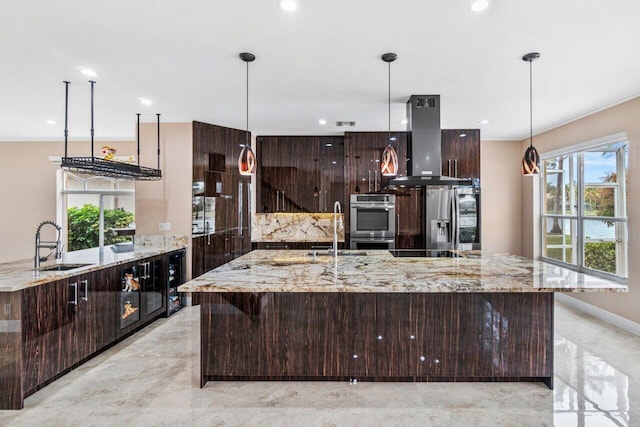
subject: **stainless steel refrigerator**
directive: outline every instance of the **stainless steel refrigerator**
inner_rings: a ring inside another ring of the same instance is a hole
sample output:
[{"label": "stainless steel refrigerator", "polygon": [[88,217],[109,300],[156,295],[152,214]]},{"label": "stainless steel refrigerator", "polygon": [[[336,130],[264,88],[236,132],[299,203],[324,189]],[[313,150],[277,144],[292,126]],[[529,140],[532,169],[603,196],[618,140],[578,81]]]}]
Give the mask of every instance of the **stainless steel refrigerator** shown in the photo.
[{"label": "stainless steel refrigerator", "polygon": [[471,187],[431,186],[427,186],[425,195],[426,211],[426,249],[459,249],[464,250],[481,249],[480,210],[480,189]]}]

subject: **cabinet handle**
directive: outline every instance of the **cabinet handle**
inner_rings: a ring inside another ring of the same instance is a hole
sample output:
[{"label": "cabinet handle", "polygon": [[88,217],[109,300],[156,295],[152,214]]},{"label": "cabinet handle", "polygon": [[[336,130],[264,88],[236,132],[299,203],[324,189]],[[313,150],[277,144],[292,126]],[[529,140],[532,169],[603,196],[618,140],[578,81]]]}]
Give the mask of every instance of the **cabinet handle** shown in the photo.
[{"label": "cabinet handle", "polygon": [[400,221],[400,214],[396,214],[396,236],[399,237]]},{"label": "cabinet handle", "polygon": [[286,192],[282,191],[282,212],[285,212],[285,193]]},{"label": "cabinet handle", "polygon": [[78,283],[76,282],[72,283],[69,286],[74,288],[74,296],[73,300],[69,301],[69,304],[78,305]]},{"label": "cabinet handle", "polygon": [[455,177],[458,177],[458,159],[455,159],[454,162],[454,169]]},{"label": "cabinet handle", "polygon": [[324,211],[327,212],[327,192],[325,189],[324,194]]},{"label": "cabinet handle", "polygon": [[83,280],[79,282],[84,285],[84,296],[81,296],[81,300],[87,302],[88,300],[88,280]]},{"label": "cabinet handle", "polygon": [[448,159],[447,164],[448,164],[447,168],[448,166],[447,172],[447,176],[451,176],[451,159]]},{"label": "cabinet handle", "polygon": [[371,170],[368,170],[368,191],[371,192]]},{"label": "cabinet handle", "polygon": [[280,195],[279,193],[281,192],[277,191],[276,202],[276,212],[279,212],[279,199]]},{"label": "cabinet handle", "polygon": [[211,233],[208,233],[207,236],[207,245],[210,246],[211,244]]}]

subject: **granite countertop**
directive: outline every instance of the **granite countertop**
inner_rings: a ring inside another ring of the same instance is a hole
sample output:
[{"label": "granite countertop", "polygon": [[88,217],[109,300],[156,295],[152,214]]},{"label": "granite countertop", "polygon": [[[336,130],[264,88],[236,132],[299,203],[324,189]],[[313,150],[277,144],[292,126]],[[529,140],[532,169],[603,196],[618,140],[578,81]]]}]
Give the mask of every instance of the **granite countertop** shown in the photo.
[{"label": "granite countertop", "polygon": [[95,248],[63,253],[62,259],[55,260],[52,254],[48,261],[41,264],[41,269],[54,264],[89,264],[89,265],[71,270],[63,271],[35,271],[33,267],[33,258],[12,262],[0,263],[0,292],[12,292],[77,275],[91,272],[105,268],[186,248],[188,241],[184,238],[178,238],[174,240],[141,239],[136,241],[133,252],[115,253],[109,246],[105,246],[101,256],[99,249]]},{"label": "granite countertop", "polygon": [[[560,267],[510,254],[499,254],[482,251],[462,251],[459,258],[395,258],[386,250],[367,250],[365,256],[339,256],[337,267],[332,256],[318,256],[315,260],[304,250],[256,250],[215,269],[180,286],[177,290],[184,292],[378,292],[544,292],[628,292],[628,285],[576,272]],[[342,251],[346,254],[364,251]]]}]

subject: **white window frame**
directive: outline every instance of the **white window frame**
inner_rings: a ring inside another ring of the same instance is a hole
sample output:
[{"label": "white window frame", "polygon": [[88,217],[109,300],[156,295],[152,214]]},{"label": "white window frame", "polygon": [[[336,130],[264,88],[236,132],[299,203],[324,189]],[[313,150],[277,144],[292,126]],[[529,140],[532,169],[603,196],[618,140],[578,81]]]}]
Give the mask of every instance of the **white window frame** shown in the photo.
[{"label": "white window frame", "polygon": [[[570,201],[577,206],[575,215],[545,214],[546,180],[546,175],[540,179],[540,216],[539,220],[540,228],[540,257],[543,261],[581,272],[612,279],[626,283],[628,275],[628,219],[626,203],[626,180],[623,162],[618,158],[616,162],[618,169],[622,167],[623,171],[617,170],[618,177],[624,177],[617,180],[622,196],[614,217],[584,216],[584,194],[585,190],[584,173],[584,153],[593,150],[617,143],[626,143],[628,152],[629,143],[627,133],[622,132],[592,140],[582,143],[540,154],[541,162],[554,158],[567,155],[578,154],[578,165],[569,165],[573,167],[578,167],[577,180],[577,200]],[[620,241],[624,249],[624,255],[617,261],[623,264],[617,266],[617,270],[627,271],[627,277],[588,268],[584,266],[584,245],[583,224],[584,220],[601,220],[625,223],[624,232],[617,231],[616,241]],[[545,249],[546,219],[574,220],[576,225],[571,231],[573,248],[572,255],[576,257],[575,264],[544,256]],[[573,171],[570,171],[570,176],[573,176]],[[603,183],[602,186],[610,186]],[[590,188],[597,185],[589,185]]]},{"label": "white window frame", "polygon": [[[58,200],[56,204],[57,208],[56,218],[58,224],[62,224],[62,230],[61,241],[68,243],[67,202],[67,195],[74,194],[99,195],[99,247],[101,251],[104,247],[104,196],[131,196],[135,198],[135,190],[120,189],[120,183],[128,180],[97,176],[85,178],[81,177],[74,173],[58,169],[56,176],[56,183]],[[105,190],[89,189],[89,183],[97,179],[109,181],[116,189],[111,190]],[[70,190],[65,188],[65,173],[70,175],[77,181],[83,184],[83,190]]]}]

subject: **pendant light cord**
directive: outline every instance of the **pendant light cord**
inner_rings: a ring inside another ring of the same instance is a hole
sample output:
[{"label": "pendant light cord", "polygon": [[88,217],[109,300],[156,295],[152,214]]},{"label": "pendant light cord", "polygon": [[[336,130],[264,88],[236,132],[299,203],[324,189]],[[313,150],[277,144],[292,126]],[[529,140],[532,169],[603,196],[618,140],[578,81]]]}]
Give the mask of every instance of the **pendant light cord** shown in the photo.
[{"label": "pendant light cord", "polygon": [[532,64],[533,60],[529,60],[530,68],[530,148],[532,145]]},{"label": "pendant light cord", "polygon": [[249,62],[246,62],[246,142],[245,146],[250,146],[249,141],[249,135],[248,131],[249,125]]},{"label": "pendant light cord", "polygon": [[391,62],[388,62],[388,144],[391,145],[390,126],[390,70]]}]

